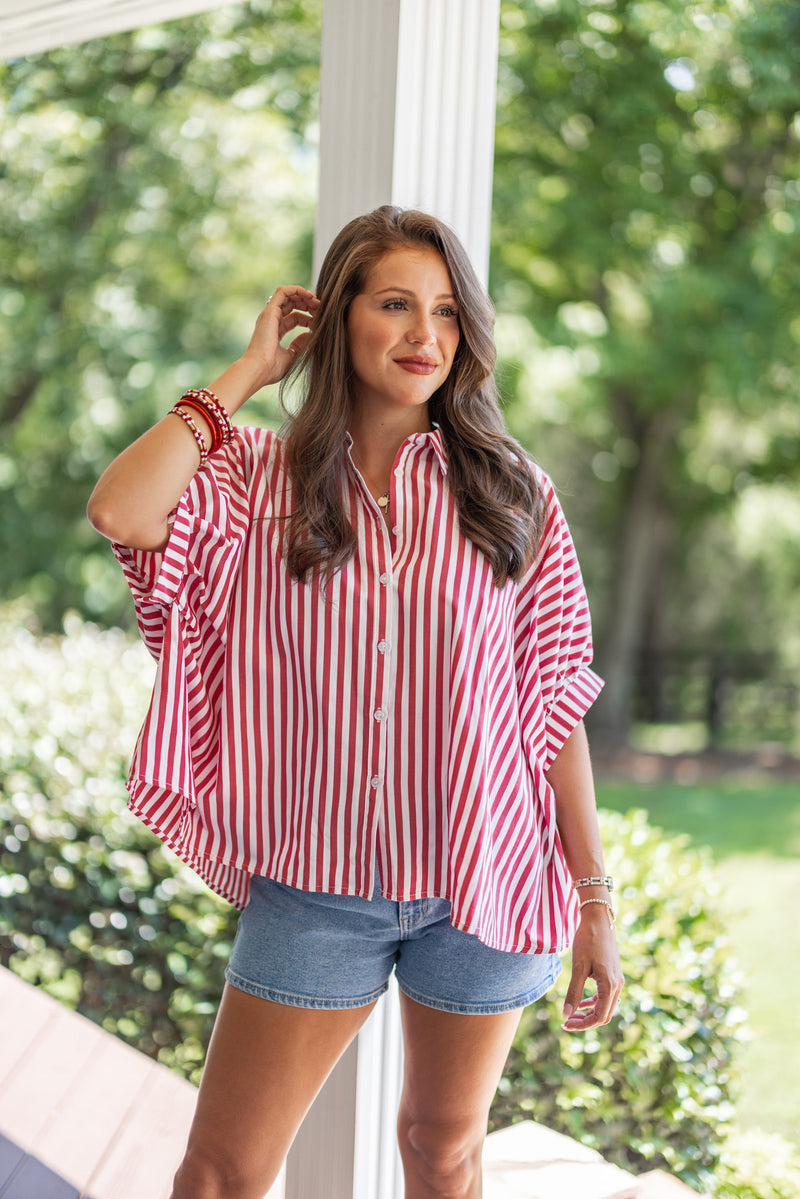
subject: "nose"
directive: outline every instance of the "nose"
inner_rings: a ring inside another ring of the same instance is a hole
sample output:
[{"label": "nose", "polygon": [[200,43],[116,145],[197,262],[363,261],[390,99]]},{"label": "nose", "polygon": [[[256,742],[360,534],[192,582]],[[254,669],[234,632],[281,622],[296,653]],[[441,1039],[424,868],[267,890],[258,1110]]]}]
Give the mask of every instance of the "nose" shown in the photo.
[{"label": "nose", "polygon": [[414,344],[429,345],[435,341],[435,333],[431,317],[425,312],[421,312],[414,315],[409,328],[407,335],[408,340]]}]

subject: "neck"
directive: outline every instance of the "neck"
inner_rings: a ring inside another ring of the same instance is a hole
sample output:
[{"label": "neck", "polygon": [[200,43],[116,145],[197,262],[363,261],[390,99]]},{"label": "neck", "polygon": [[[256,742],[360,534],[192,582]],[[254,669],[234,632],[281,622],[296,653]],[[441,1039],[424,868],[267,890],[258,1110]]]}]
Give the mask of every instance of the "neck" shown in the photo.
[{"label": "neck", "polygon": [[377,478],[388,477],[400,446],[407,438],[418,432],[430,432],[432,428],[426,406],[420,408],[393,414],[370,415],[357,408],[349,424],[349,431],[353,439],[353,456],[361,470]]}]

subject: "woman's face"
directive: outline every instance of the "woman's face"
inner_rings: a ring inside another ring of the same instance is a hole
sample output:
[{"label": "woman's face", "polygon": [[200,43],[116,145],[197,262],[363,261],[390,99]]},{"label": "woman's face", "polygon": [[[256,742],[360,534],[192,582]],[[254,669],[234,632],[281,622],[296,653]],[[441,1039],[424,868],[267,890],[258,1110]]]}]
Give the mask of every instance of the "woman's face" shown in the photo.
[{"label": "woman's face", "polygon": [[357,405],[375,409],[406,409],[416,406],[422,408],[449,375],[460,337],[457,306],[448,269],[439,252],[429,247],[409,246],[389,251],[374,263],[367,276],[362,292],[353,299],[348,317],[348,347],[355,378],[355,396]]}]

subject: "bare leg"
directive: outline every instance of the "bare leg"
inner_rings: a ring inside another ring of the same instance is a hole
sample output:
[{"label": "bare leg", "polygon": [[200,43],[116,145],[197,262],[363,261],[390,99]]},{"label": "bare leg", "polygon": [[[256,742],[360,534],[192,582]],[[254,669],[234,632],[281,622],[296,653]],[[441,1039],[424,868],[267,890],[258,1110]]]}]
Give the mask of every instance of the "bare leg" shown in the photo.
[{"label": "bare leg", "polygon": [[339,1057],[363,1024],[375,1004],[344,1010],[307,1009],[276,1004],[226,986],[209,1049],[186,1153],[175,1178],[172,1199],[261,1199],[275,1180],[302,1119]]},{"label": "bare leg", "polygon": [[401,993],[405,1054],[405,1075],[398,1122],[398,1134],[405,1175],[406,1199],[481,1199],[481,1154],[487,1126],[488,1114],[521,1014],[521,1009],[497,1015],[467,1015],[448,1013],[420,1005]]}]

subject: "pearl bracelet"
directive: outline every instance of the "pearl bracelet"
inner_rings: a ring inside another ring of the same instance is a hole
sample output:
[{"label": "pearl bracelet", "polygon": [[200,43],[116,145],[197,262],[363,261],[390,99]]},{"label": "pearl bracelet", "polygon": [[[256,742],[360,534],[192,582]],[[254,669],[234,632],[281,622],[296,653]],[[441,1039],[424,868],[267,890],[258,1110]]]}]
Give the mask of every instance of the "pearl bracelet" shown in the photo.
[{"label": "pearl bracelet", "polygon": [[610,924],[612,928],[615,926],[616,918],[612,904],[607,900],[597,897],[581,901],[579,906],[580,910],[589,904],[601,904],[606,907],[608,911]]}]

